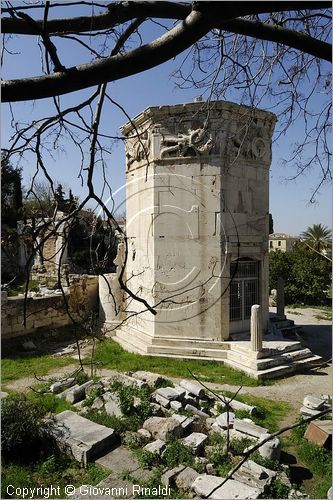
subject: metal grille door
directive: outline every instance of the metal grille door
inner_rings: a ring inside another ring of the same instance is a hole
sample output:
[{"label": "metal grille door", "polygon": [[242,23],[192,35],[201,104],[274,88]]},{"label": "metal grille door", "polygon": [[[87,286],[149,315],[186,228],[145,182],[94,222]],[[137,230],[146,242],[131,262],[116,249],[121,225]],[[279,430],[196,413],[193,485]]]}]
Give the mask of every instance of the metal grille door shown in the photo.
[{"label": "metal grille door", "polygon": [[259,262],[251,261],[240,261],[231,264],[230,273],[232,280],[230,287],[230,322],[238,322],[232,330],[241,330],[247,327],[251,312],[251,306],[254,304],[259,304]]}]

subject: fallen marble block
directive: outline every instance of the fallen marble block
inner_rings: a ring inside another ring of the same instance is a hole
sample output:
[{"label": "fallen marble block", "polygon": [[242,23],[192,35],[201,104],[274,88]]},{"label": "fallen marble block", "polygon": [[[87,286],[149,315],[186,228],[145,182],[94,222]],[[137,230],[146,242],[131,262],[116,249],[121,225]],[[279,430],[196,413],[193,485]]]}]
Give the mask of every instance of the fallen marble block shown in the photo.
[{"label": "fallen marble block", "polygon": [[215,489],[222,485],[224,478],[212,475],[204,474],[197,477],[193,483],[192,488],[198,496],[206,498],[210,496]]},{"label": "fallen marble block", "polygon": [[201,398],[205,396],[205,392],[201,385],[198,383],[192,382],[184,379],[178,384],[182,387],[187,391],[192,394]]},{"label": "fallen marble block", "polygon": [[53,393],[57,393],[69,388],[74,384],[75,380],[74,378],[68,378],[68,379],[63,381],[59,381],[54,383],[50,386],[50,391]]},{"label": "fallen marble block", "polygon": [[147,444],[143,449],[150,452],[158,455],[161,456],[161,455],[164,450],[166,446],[166,443],[163,441],[159,439]]},{"label": "fallen marble block", "polygon": [[305,406],[307,408],[314,410],[320,410],[324,407],[325,403],[325,400],[320,398],[314,397],[310,395],[306,395],[303,401],[303,406]]},{"label": "fallen marble block", "polygon": [[225,484],[216,489],[208,498],[219,500],[239,499],[243,500],[248,499],[256,499],[260,497],[262,492],[259,488],[254,488],[250,486],[233,479],[228,479]]},{"label": "fallen marble block", "polygon": [[54,439],[58,447],[68,455],[76,460],[86,466],[88,462],[93,460],[102,452],[110,449],[115,440],[115,434],[113,429],[104,426],[93,422],[71,411],[67,410],[54,416],[53,420],[47,422],[46,430]]},{"label": "fallen marble block", "polygon": [[191,450],[193,454],[198,455],[199,455],[204,445],[208,438],[208,436],[202,433],[193,433],[188,436],[182,440],[182,442],[185,446]]},{"label": "fallen marble block", "polygon": [[136,379],[146,383],[151,387],[156,387],[160,385],[161,383],[165,382],[166,379],[162,376],[161,375],[146,371],[137,371],[132,374],[132,377]]},{"label": "fallen marble block", "polygon": [[229,412],[229,414],[226,412],[225,412],[221,414],[216,418],[216,423],[221,427],[224,429],[226,429],[232,427],[233,427],[234,422],[235,418],[235,414],[233,412]]},{"label": "fallen marble block", "polygon": [[259,438],[260,437],[264,434],[265,434],[269,433],[267,429],[252,423],[246,422],[245,420],[241,420],[236,418],[235,417],[233,425],[233,428],[238,431],[249,435],[255,437]]}]

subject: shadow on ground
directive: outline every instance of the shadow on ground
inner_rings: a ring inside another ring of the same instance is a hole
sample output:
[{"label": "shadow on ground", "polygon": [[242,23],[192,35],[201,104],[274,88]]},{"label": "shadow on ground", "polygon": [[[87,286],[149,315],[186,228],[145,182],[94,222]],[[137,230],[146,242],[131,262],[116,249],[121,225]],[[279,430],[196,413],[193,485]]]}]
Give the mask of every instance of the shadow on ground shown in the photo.
[{"label": "shadow on ground", "polygon": [[313,325],[302,325],[301,337],[304,342],[307,346],[314,354],[319,355],[326,361],[332,358],[332,330],[330,325]]}]

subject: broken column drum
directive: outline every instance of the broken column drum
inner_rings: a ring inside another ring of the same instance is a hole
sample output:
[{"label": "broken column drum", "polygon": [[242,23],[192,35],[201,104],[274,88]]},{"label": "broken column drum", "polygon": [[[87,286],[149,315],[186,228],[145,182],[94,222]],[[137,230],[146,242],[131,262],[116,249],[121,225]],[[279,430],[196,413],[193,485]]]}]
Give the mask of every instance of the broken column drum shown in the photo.
[{"label": "broken column drum", "polygon": [[260,352],[262,349],[262,343],[263,335],[262,326],[261,305],[252,305],[251,310],[251,329],[250,333],[251,337],[251,347],[252,351],[256,352]]},{"label": "broken column drum", "polygon": [[271,140],[276,117],[271,113],[227,102],[216,101],[209,104],[200,102],[181,105],[154,107],[149,108],[121,128],[126,140],[126,204],[127,218],[126,227],[127,257],[124,279],[132,291],[154,308],[157,314],[153,315],[142,301],[130,300],[128,319],[117,332],[115,339],[132,350],[154,354],[167,354],[170,346],[182,355],[193,353],[193,348],[222,350],[231,332],[250,331],[251,305],[261,304],[264,329],[268,323],[268,184],[271,159]]}]

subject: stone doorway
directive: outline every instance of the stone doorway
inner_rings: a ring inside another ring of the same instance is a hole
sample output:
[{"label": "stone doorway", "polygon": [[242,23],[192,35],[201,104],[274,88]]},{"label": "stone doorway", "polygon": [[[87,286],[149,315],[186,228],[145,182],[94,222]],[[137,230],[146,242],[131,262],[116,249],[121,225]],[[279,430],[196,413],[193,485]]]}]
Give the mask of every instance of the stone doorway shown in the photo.
[{"label": "stone doorway", "polygon": [[247,260],[244,259],[231,263],[230,270],[230,275],[232,279],[230,286],[230,333],[242,332],[250,329],[251,306],[254,304],[260,304],[259,293],[259,261]]}]

